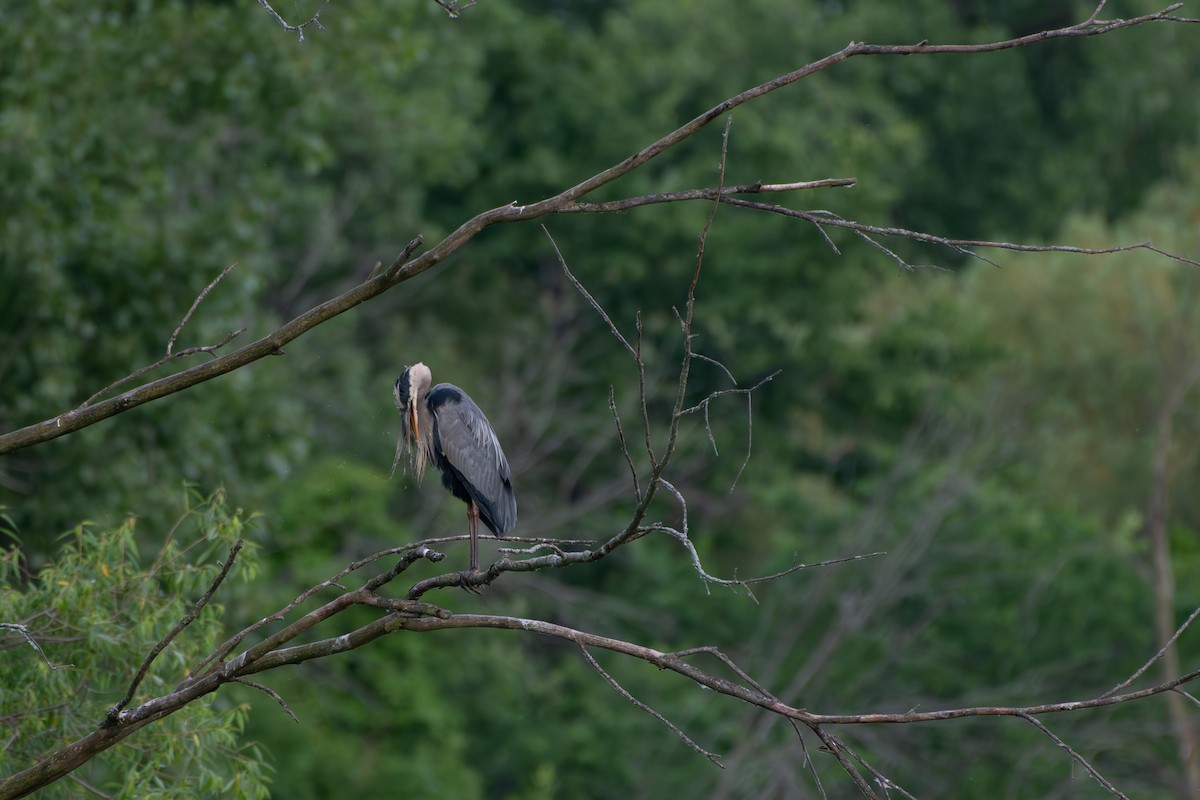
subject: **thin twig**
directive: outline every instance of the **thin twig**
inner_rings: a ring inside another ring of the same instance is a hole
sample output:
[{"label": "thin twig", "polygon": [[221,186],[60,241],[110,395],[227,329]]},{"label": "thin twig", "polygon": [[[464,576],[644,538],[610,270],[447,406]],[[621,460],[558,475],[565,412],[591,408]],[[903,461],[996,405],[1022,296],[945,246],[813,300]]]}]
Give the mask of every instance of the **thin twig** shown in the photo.
[{"label": "thin twig", "polygon": [[[704,570],[694,544],[683,532],[663,523],[652,523],[638,527],[640,531],[648,533],[656,531],[665,533],[680,542],[688,552],[693,564],[693,568],[706,582],[729,587],[742,587],[753,598],[753,593],[749,587],[755,584],[773,581],[802,570],[818,568],[879,557],[887,554],[885,551],[842,557],[809,563],[799,562],[784,570],[768,575],[749,578],[737,578],[725,579],[712,576]],[[673,486],[660,479],[660,483],[670,491],[676,492],[677,499],[681,497]]]},{"label": "thin twig", "polygon": [[876,782],[884,791],[887,797],[891,798],[891,790],[895,790],[909,800],[918,800],[913,795],[877,769],[841,740],[837,740],[838,746],[845,750],[855,761],[874,776]]},{"label": "thin twig", "polygon": [[52,672],[60,669],[73,668],[74,664],[55,664],[49,660],[40,644],[36,640],[29,632],[27,626],[23,624],[13,623],[6,623],[0,622],[0,629],[15,631],[35,650]]},{"label": "thin twig", "polygon": [[97,399],[110,391],[162,366],[170,361],[199,353],[213,354],[217,350],[223,347],[235,338],[245,332],[245,327],[231,332],[214,345],[190,347],[178,352],[173,351],[177,338],[200,304],[222,279],[226,277],[238,264],[234,263],[229,265],[201,291],[168,339],[164,356],[153,363],[142,367],[110,384],[92,395],[78,407],[83,408],[89,406]]},{"label": "thin twig", "polygon": [[326,30],[318,19],[332,0],[325,0],[315,14],[308,20],[302,23],[294,25],[286,22],[280,14],[276,12],[266,0],[259,0],[260,3],[268,13],[274,17],[285,30],[297,32],[299,36],[299,42],[304,42],[304,29],[309,26],[313,26],[322,31]]},{"label": "thin twig", "polygon": [[729,378],[730,382],[736,386],[738,382],[729,369],[721,362],[713,358],[703,355],[699,353],[693,352],[692,358],[704,361],[718,367]]},{"label": "thin twig", "polygon": [[786,569],[776,573],[752,578],[738,579],[743,584],[754,584],[772,581],[801,570],[827,567],[833,565],[858,561],[879,557],[887,555],[887,551],[878,551],[871,553],[828,559],[817,562],[806,563],[798,562]]},{"label": "thin twig", "polygon": [[[419,235],[410,241],[385,272],[389,276],[393,276],[406,264],[411,260],[413,254],[419,246],[423,244],[424,240],[423,235]],[[367,281],[373,280],[378,271],[373,269],[371,275]]]},{"label": "thin twig", "polygon": [[779,702],[778,698],[717,647],[709,645],[695,647],[673,652],[669,656],[678,659],[682,659],[699,654],[709,655],[717,659],[742,680],[761,695],[764,700],[774,703]]},{"label": "thin twig", "polygon": [[564,257],[555,240],[544,223],[539,226],[549,240],[559,261],[560,266],[564,274],[576,289],[600,316],[607,325],[612,333],[631,355],[637,358],[637,353],[634,348],[622,334],[607,313],[570,270]]},{"label": "thin twig", "polygon": [[1171,691],[1178,693],[1184,697],[1197,707],[1200,708],[1200,700],[1188,692],[1178,687],[1174,687]]},{"label": "thin twig", "polygon": [[794,720],[789,720],[797,735],[803,755],[804,766],[808,768],[812,775],[816,786],[820,795],[824,800],[828,800],[828,796],[824,789],[815,763],[811,756],[804,738],[800,729]]},{"label": "thin twig", "polygon": [[678,727],[667,719],[661,713],[637,699],[604,670],[584,645],[580,643],[579,648],[584,657],[596,672],[602,676],[614,689],[632,704],[652,716],[666,726],[694,751],[703,756],[716,766],[725,769],[718,756],[703,748]]},{"label": "thin twig", "polygon": [[97,788],[86,782],[73,773],[69,773],[66,777],[91,795],[105,800],[113,800],[113,796]]},{"label": "thin twig", "polygon": [[456,19],[460,17],[462,12],[476,5],[476,0],[470,0],[467,2],[456,2],[456,0],[434,0],[435,3],[446,11],[451,18]]},{"label": "thin twig", "polygon": [[207,296],[212,289],[231,271],[236,267],[236,263],[231,263],[201,291],[170,336],[166,348],[166,355],[171,357],[176,339],[199,305]]},{"label": "thin twig", "polygon": [[888,248],[867,234],[860,231],[856,231],[858,236],[872,246],[879,250],[892,259],[904,270],[910,272],[914,271],[914,267],[907,262],[900,256],[892,250]]},{"label": "thin twig", "polygon": [[1129,798],[1119,790],[1110,782],[1080,754],[1052,732],[1041,722],[1031,715],[1020,710],[1015,715],[1025,720],[1035,727],[1053,741],[1056,745],[1064,750],[1090,774],[1098,783],[1115,796],[1124,800]]},{"label": "thin twig", "polygon": [[[782,370],[777,370],[749,387],[714,391],[708,395],[699,403],[680,412],[683,415],[703,411],[707,436],[716,454],[717,447],[710,423],[709,408],[712,401],[722,396],[733,394],[742,394],[746,396],[747,410],[747,447],[744,459],[730,487],[732,493],[751,459],[753,430],[752,425],[752,396],[755,391],[778,376]],[[713,363],[720,367],[736,385],[737,382],[727,368],[719,362],[708,357],[693,353],[693,357]]]},{"label": "thin twig", "polygon": [[[399,554],[403,556],[398,564],[406,568],[421,557],[435,563],[445,558],[442,553],[430,549],[427,545],[432,539],[388,549],[351,563],[335,575],[305,590],[284,607],[252,624],[233,635],[207,656],[190,673],[194,681],[212,664],[220,662],[250,635],[271,622],[282,620],[293,610],[319,592],[331,587],[340,586],[339,581],[355,571],[381,558]],[[372,584],[372,591],[383,583]],[[456,540],[464,537],[447,537]]]},{"label": "thin twig", "polygon": [[609,397],[609,408],[613,417],[621,450],[630,471],[635,491],[635,498],[639,503],[643,497],[637,469],[633,462],[625,436],[619,413],[616,406],[614,387],[610,386]]},{"label": "thin twig", "polygon": [[221,569],[202,596],[194,603],[192,607],[164,638],[158,642],[145,658],[122,699],[108,710],[106,724],[110,725],[116,722],[121,711],[128,705],[156,657],[170,644],[172,640],[195,620],[201,611],[209,602],[232,568],[235,558],[244,545],[244,540],[239,538],[232,546]]},{"label": "thin twig", "polygon": [[[732,114],[727,118],[723,133],[718,171],[717,197],[712,201],[712,207],[699,236],[694,271],[687,291],[685,313],[681,316],[675,311],[680,323],[683,343],[683,355],[677,382],[676,395],[668,427],[667,438],[661,465],[655,464],[651,487],[659,479],[672,459],[678,441],[681,413],[686,395],[693,353],[693,326],[696,290],[703,266],[706,243],[720,203],[720,196],[725,185],[728,145],[732,122]],[[649,418],[645,414],[647,430],[647,450],[650,451]],[[681,537],[687,541],[685,532]]]},{"label": "thin twig", "polygon": [[[1107,248],[1090,248],[1067,245],[1032,245],[986,240],[955,239],[902,228],[870,225],[846,219],[831,212],[818,210],[803,211],[772,204],[721,196],[720,202],[739,207],[797,218],[818,226],[827,225],[851,230],[864,238],[868,235],[900,237],[959,250],[974,247],[1006,250],[1018,252],[1060,252],[1084,255],[1104,255],[1137,250],[1146,250],[1184,264],[1200,267],[1200,261],[1192,259],[1156,248],[1149,241]],[[882,248],[878,243],[868,239],[874,246]]]},{"label": "thin twig", "polygon": [[[644,432],[644,444],[650,465],[656,475],[659,471],[660,467],[652,445],[651,426],[648,405],[648,395],[646,385],[646,376],[645,363],[642,357],[642,344],[643,328],[640,310],[635,316],[637,336],[634,356],[637,364],[639,376],[639,400]],[[647,495],[653,490],[653,481],[651,481]]]},{"label": "thin twig", "polygon": [[212,354],[246,331],[246,328],[240,328],[229,333],[220,341],[212,345],[190,347],[172,354],[164,356],[153,363],[142,367],[110,384],[95,393],[81,404],[78,409],[89,407],[96,399],[121,386],[176,359],[182,358],[201,353]]},{"label": "thin twig", "polygon": [[1180,636],[1200,614],[1200,607],[1197,607],[1188,617],[1155,655],[1129,677],[1100,696],[1101,698],[1111,696],[1131,685],[1135,680],[1143,674],[1156,662],[1161,659]]},{"label": "thin twig", "polygon": [[258,690],[266,694],[276,701],[286,714],[295,722],[299,724],[299,719],[279,693],[267,686],[243,677],[235,678],[230,682],[238,683]]}]

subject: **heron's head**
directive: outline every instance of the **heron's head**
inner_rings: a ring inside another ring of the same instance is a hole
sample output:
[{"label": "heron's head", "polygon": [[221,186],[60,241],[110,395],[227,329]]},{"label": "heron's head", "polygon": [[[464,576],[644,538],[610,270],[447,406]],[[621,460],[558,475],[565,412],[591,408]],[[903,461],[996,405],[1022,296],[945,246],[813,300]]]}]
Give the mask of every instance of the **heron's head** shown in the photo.
[{"label": "heron's head", "polygon": [[431,371],[421,362],[405,368],[394,384],[394,396],[397,406],[401,413],[401,435],[398,441],[393,466],[393,472],[403,449],[411,452],[414,470],[419,478],[423,472],[426,460],[427,439],[431,438],[432,432],[429,428],[430,423],[421,403],[431,384]]}]

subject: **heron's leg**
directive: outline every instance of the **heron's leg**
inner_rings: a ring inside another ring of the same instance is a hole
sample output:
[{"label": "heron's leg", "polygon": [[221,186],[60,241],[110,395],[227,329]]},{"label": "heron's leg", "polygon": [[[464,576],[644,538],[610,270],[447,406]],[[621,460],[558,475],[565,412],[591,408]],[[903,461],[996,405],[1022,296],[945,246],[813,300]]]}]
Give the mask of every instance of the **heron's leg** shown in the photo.
[{"label": "heron's leg", "polygon": [[477,528],[479,517],[479,510],[477,505],[472,498],[468,503],[468,512],[470,539],[470,571],[474,573],[478,570],[477,561]]}]

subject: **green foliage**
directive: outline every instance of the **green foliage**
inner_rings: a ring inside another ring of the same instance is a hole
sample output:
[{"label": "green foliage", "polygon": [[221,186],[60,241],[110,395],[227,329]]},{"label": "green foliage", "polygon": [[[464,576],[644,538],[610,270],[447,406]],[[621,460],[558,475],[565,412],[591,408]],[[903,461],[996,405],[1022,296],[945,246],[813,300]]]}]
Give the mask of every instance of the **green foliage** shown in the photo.
[{"label": "green foliage", "polygon": [[[1025,433],[1029,473],[1038,476],[1031,487],[1045,502],[1064,503],[1081,484],[1094,488],[1087,496],[1088,509],[1114,525],[1130,514],[1139,515],[1146,506],[1156,439],[1156,419],[1177,387],[1186,393],[1175,417],[1169,464],[1175,477],[1172,506],[1182,519],[1192,520],[1200,508],[1185,487],[1200,453],[1193,444],[1200,426],[1190,382],[1200,358],[1193,340],[1199,290],[1190,272],[1148,251],[1135,250],[1081,263],[1078,256],[1058,254],[1043,259],[1037,266],[969,276],[961,302],[980,309],[972,322],[1004,342],[1011,356],[995,376],[999,399]],[[1062,235],[1083,246],[1150,240],[1163,250],[1188,254],[1200,249],[1194,222],[1200,211],[1193,188],[1200,182],[1200,161],[1192,150],[1176,158],[1176,179],[1162,183],[1150,193],[1144,207],[1112,227],[1091,215],[1080,215],[1067,222]]]},{"label": "green foliage", "polygon": [[[0,719],[5,720],[6,744],[0,751],[0,774],[14,773],[96,729],[126,690],[141,661],[206,591],[235,541],[245,535],[249,519],[241,511],[228,508],[222,491],[204,499],[191,490],[184,493],[184,511],[155,553],[138,547],[135,536],[136,520],[132,517],[112,530],[85,521],[67,535],[53,562],[30,575],[17,548],[7,547],[0,556],[0,622],[23,625],[45,653],[43,658],[17,631],[0,629],[0,641],[7,653],[0,666]],[[134,733],[127,741],[77,770],[73,778],[119,797],[193,797],[197,795],[256,798],[266,796],[270,772],[259,749],[241,738],[249,706],[221,697],[198,700],[182,711]],[[133,702],[168,691],[222,640],[224,606],[216,599],[154,662]],[[252,580],[257,570],[253,544],[244,547],[234,574]],[[76,796],[81,784],[66,779],[47,791],[47,796]]]},{"label": "green foliage", "polygon": [[[742,397],[713,404],[714,456],[698,418],[689,418],[673,482],[687,494],[693,536],[710,572],[746,575],[883,549],[887,557],[797,574],[746,597],[706,591],[673,541],[653,537],[591,569],[514,579],[477,600],[456,594],[429,598],[452,607],[536,616],[669,648],[718,643],[787,701],[816,709],[853,711],[1074,697],[1106,689],[1153,652],[1140,524],[1146,491],[1148,420],[1194,326],[1192,274],[1141,253],[1098,259],[1003,256],[1005,268],[899,274],[883,253],[832,229],[840,254],[799,222],[721,207],[710,235],[698,292],[697,347],[747,383],[782,368],[754,398],[752,460],[740,471],[748,433]],[[155,359],[198,292],[229,262],[239,265],[199,306],[175,347],[211,343],[242,326],[254,337],[358,281],[420,232],[431,243],[481,209],[550,195],[625,157],[730,95],[854,42],[981,41],[1079,21],[1092,9],[1023,2],[806,3],[632,0],[601,3],[482,2],[454,23],[427,1],[330,6],[303,42],[245,3],[39,1],[0,8],[0,426],[9,429],[70,409],[110,382]],[[98,723],[146,652],[206,584],[241,518],[216,502],[192,505],[179,532],[166,537],[182,482],[229,486],[233,505],[263,509],[259,580],[221,588],[225,629],[257,620],[358,557],[418,536],[462,533],[462,505],[400,473],[388,480],[396,427],[389,386],[403,365],[421,360],[477,397],[500,432],[517,475],[523,535],[602,536],[626,521],[630,495],[606,400],[611,385],[628,431],[637,429],[636,370],[607,328],[564,281],[549,243],[534,225],[489,230],[453,260],[291,344],[284,355],[0,462],[5,582],[1,621],[27,621],[59,671],[6,633],[0,716],[29,730],[0,759],[8,771]],[[570,648],[506,634],[391,636],[355,653],[263,677],[299,715],[297,726],[266,696],[236,687],[142,731],[80,776],[115,793],[261,794],[271,766],[279,797],[406,794],[476,797],[766,796],[780,773],[805,774],[791,730],[643,666],[600,655],[614,677],[732,765],[721,775],[612,690]],[[1151,238],[1162,248],[1195,254],[1197,168],[1177,144],[1195,145],[1197,52],[1181,26],[1158,27],[969,58],[857,59],[733,112],[728,183],[857,176],[858,186],[783,201],[948,235],[1054,239],[1092,247]],[[639,313],[656,425],[668,414],[679,351],[677,320],[709,205],[697,202],[546,221],[571,266],[630,338]],[[985,721],[846,736],[917,796],[1049,795],[1070,768],[1035,731]],[[1157,791],[1174,755],[1155,707],[1140,706],[1054,723],[1133,790]],[[1176,428],[1172,531],[1182,615],[1196,602],[1186,578],[1196,565],[1195,414],[1185,405]],[[716,184],[721,125],[602,192],[617,197]],[[162,656],[145,690],[168,688],[222,632],[215,607]],[[730,386],[724,372],[698,360],[688,401]],[[957,267],[960,255],[886,240],[913,263]],[[663,497],[651,518],[678,521],[677,504]],[[1124,17],[1150,8],[1139,0],[1110,7]]]}]

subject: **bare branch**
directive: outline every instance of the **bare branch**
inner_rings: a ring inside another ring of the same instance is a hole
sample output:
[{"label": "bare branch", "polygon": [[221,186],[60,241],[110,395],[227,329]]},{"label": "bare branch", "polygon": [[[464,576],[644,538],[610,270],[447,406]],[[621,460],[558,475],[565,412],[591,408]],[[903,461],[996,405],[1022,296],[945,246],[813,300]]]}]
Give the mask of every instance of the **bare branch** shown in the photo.
[{"label": "bare branch", "polygon": [[909,264],[901,257],[893,251],[863,232],[859,231],[858,236],[872,246],[879,250],[898,263],[901,268],[907,271],[914,271],[914,267]]},{"label": "bare branch", "polygon": [[29,632],[27,626],[23,624],[0,622],[0,629],[13,631],[20,635],[38,654],[44,662],[52,671],[56,671],[60,669],[73,668],[74,664],[55,664],[49,660],[40,644],[36,640]]},{"label": "bare branch", "polygon": [[202,353],[212,354],[227,344],[235,338],[245,332],[246,328],[241,328],[227,334],[223,339],[212,345],[191,347],[163,357],[151,364],[145,366],[114,382],[95,393],[81,404],[76,410],[80,410],[89,407],[96,399],[121,386],[176,359]]},{"label": "bare branch", "polygon": [[607,313],[570,270],[556,242],[544,224],[539,225],[548,239],[549,239],[564,274],[576,289],[602,318],[613,334],[632,356],[638,359],[638,355],[634,348],[622,334]]},{"label": "bare branch", "polygon": [[1158,652],[1128,678],[1101,695],[1101,697],[1108,697],[1126,688],[1149,669],[1152,665],[1163,657],[1179,637],[1200,614],[1200,608],[1198,606],[1163,645]]},{"label": "bare branch", "polygon": [[[858,774],[844,747],[822,727],[839,724],[901,724],[980,716],[1010,716],[1028,718],[1041,714],[1064,713],[1128,702],[1173,690],[1199,677],[1200,670],[1143,690],[1080,702],[1066,702],[1024,707],[979,707],[893,714],[827,715],[789,706],[747,679],[746,673],[733,665],[732,670],[749,685],[739,684],[700,669],[684,660],[685,655],[701,652],[720,653],[714,649],[696,649],[675,654],[538,620],[515,617],[441,613],[433,616],[398,610],[348,633],[305,644],[281,647],[301,632],[353,605],[365,603],[372,593],[367,586],[380,586],[399,572],[396,566],[359,589],[351,591],[204,675],[194,675],[170,693],[121,712],[111,725],[106,723],[92,733],[50,755],[22,772],[0,780],[0,797],[19,796],[59,778],[137,730],[186,706],[191,702],[218,689],[222,685],[259,672],[356,649],[382,636],[404,630],[415,633],[464,628],[482,628],[520,630],[567,640],[581,647],[598,647],[631,656],[676,673],[704,687],[761,708],[769,712],[805,724],[818,735],[851,776]],[[875,796],[865,782],[855,781],[869,798]],[[731,660],[718,656],[728,666]]]},{"label": "bare branch", "polygon": [[609,213],[620,212],[643,206],[664,203],[697,200],[714,200],[736,194],[750,194],[776,192],[786,192],[821,188],[842,187],[850,188],[857,184],[857,178],[832,178],[810,181],[776,184],[754,183],[722,188],[718,187],[659,193],[597,203],[579,202],[568,203],[556,213]]},{"label": "bare branch", "polygon": [[[930,45],[927,41],[912,45],[874,45],[852,42],[843,49],[728,98],[616,164],[555,195],[524,206],[515,202],[479,213],[459,226],[439,243],[415,259],[396,265],[343,293],[304,312],[266,336],[218,359],[145,384],[94,405],[89,404],[0,436],[0,455],[71,433],[128,410],[230,372],[280,351],[284,345],[323,323],[439,264],[490,225],[533,220],[562,211],[589,193],[636,170],[737,107],[858,56],[887,56],[982,53],[1021,47],[1053,39],[1095,36],[1154,22],[1192,23],[1198,20],[1172,16],[1183,4],[1175,3],[1158,12],[1127,19],[1103,21],[1091,19],[1069,26],[995,42],[964,45]],[[259,1],[285,28],[291,29],[265,0]],[[1192,262],[1160,251],[1147,244],[1140,247],[1188,263]],[[720,202],[743,204],[747,202],[722,195]],[[834,224],[829,218],[813,221],[813,225]],[[319,25],[315,15],[309,24]]]},{"label": "bare branch", "polygon": [[[219,345],[174,353],[174,341],[202,300],[230,268],[201,292],[168,341],[166,358],[110,386],[68,414],[0,436],[0,454],[75,431],[106,418],[281,352],[281,347],[316,326],[439,264],[490,225],[532,220],[556,213],[608,212],[658,202],[704,199],[713,204],[699,236],[695,265],[682,314],[677,309],[684,349],[662,457],[653,451],[640,313],[635,344],[631,344],[569,269],[555,241],[544,227],[564,272],[636,361],[646,449],[651,468],[642,489],[611,390],[609,400],[623,453],[633,478],[637,502],[627,526],[604,541],[535,539],[524,560],[504,557],[467,582],[457,572],[415,582],[402,598],[384,597],[377,592],[422,558],[436,563],[443,557],[426,544],[465,539],[453,536],[392,549],[355,562],[333,577],[305,590],[284,608],[242,630],[218,647],[172,692],[128,708],[156,656],[197,617],[226,576],[241,544],[240,540],[206,594],[146,658],[125,695],[98,730],[22,772],[0,781],[0,797],[30,791],[59,777],[135,731],[234,681],[268,693],[291,715],[280,695],[246,676],[351,650],[393,633],[479,628],[520,630],[574,642],[597,672],[626,698],[667,725],[691,747],[719,765],[719,761],[650,707],[638,701],[601,668],[588,648],[599,647],[642,660],[788,720],[798,732],[801,722],[817,735],[866,797],[879,797],[857,765],[872,773],[885,793],[896,787],[826,729],[832,725],[903,724],[982,716],[1014,716],[1034,724],[1087,769],[1105,788],[1122,797],[1096,770],[1037,720],[1036,715],[1071,712],[1129,702],[1174,690],[1192,699],[1181,687],[1200,677],[1199,670],[1139,691],[1117,694],[1145,671],[1145,667],[1104,696],[1088,700],[1019,707],[989,706],[891,714],[821,714],[784,704],[716,648],[700,648],[670,653],[533,619],[453,613],[419,599],[430,589],[487,585],[502,573],[564,567],[594,561],[653,531],[663,531],[683,544],[704,581],[749,589],[752,583],[779,578],[799,569],[871,558],[880,552],[801,565],[761,578],[724,580],[706,574],[691,540],[686,499],[664,475],[676,454],[681,417],[702,410],[710,441],[715,445],[708,414],[710,401],[724,394],[750,394],[774,375],[747,389],[723,389],[684,409],[692,359],[714,362],[733,380],[728,368],[693,351],[695,301],[708,238],[721,203],[800,218],[814,225],[836,251],[826,227],[846,228],[908,269],[912,267],[874,237],[898,236],[948,247],[982,259],[969,249],[979,247],[1038,252],[1057,251],[1098,254],[1142,248],[1194,266],[1200,263],[1161,251],[1146,243],[1102,250],[960,240],[861,224],[824,211],[799,212],[730,195],[853,185],[853,179],[725,187],[731,116],[725,123],[717,187],[593,204],[579,202],[590,192],[633,171],[739,105],[856,56],[987,52],[1067,36],[1089,36],[1156,20],[1191,21],[1169,16],[1178,6],[1131,20],[1099,21],[1103,1],[1087,20],[1074,26],[990,44],[878,46],[852,43],[837,53],[728,99],[623,161],[554,196],[529,205],[510,204],[477,214],[423,255],[412,258],[423,239],[415,237],[388,269],[375,269],[364,283],[294,318],[269,335],[215,360],[149,383],[93,406],[96,397],[174,357],[215,350]],[[357,605],[385,612],[358,629],[296,644],[301,636]],[[302,603],[331,586],[343,590],[338,596],[234,654],[248,639],[272,621],[283,621]],[[682,529],[643,522],[659,487],[674,495],[681,507]],[[385,554],[402,555],[394,566],[347,592],[338,581]],[[687,655],[710,652],[738,678],[732,681],[684,661]],[[304,25],[290,27],[265,0],[259,2],[289,31],[315,25],[330,0]],[[453,15],[470,5],[434,0]],[[45,660],[45,655],[23,626],[3,625],[20,631]],[[1178,638],[1199,610],[1171,638]]]},{"label": "bare branch", "polygon": [[[697,551],[689,536],[684,532],[662,523],[640,526],[641,531],[647,533],[656,531],[665,533],[678,541],[688,552],[695,570],[705,582],[723,586],[744,588],[753,600],[754,596],[750,589],[751,585],[773,581],[802,570],[827,567],[838,564],[864,560],[887,555],[885,551],[835,558],[811,563],[797,562],[787,569],[767,575],[750,578],[737,578],[725,579],[712,576],[704,570]],[[674,487],[664,481],[665,487],[674,494],[682,503],[682,496]]]},{"label": "bare branch", "polygon": [[870,553],[834,558],[811,563],[797,562],[787,569],[767,575],[752,578],[738,579],[739,583],[745,585],[769,582],[802,570],[821,568],[846,563],[875,558],[887,555],[887,551],[878,551]]},{"label": "bare branch", "polygon": [[238,554],[244,545],[244,540],[239,538],[232,546],[221,569],[208,588],[192,607],[165,637],[159,641],[145,658],[122,699],[108,710],[106,723],[110,725],[115,722],[120,712],[128,705],[153,662],[162,651],[170,644],[173,639],[194,621],[202,610],[210,601],[227,576]]},{"label": "bare branch", "polygon": [[615,425],[622,453],[630,470],[635,492],[635,499],[640,502],[642,494],[638,473],[629,451],[619,413],[616,407],[614,388],[610,386],[609,395],[609,406]]},{"label": "bare branch", "polygon": [[869,800],[879,800],[877,795],[849,757],[848,749],[834,736],[826,731],[820,725],[813,725],[811,729],[825,745],[825,750],[834,756],[865,798]]},{"label": "bare branch", "polygon": [[104,792],[84,781],[73,773],[66,777],[94,797],[102,798],[102,800],[112,800],[112,795]]},{"label": "bare branch", "polygon": [[1039,730],[1065,751],[1087,771],[1098,783],[1115,796],[1124,800],[1128,800],[1127,796],[1121,792],[1089,763],[1085,758],[1047,728],[1044,724],[1028,713],[1019,712],[1015,715],[1024,719]]},{"label": "bare branch", "polygon": [[434,0],[435,3],[446,11],[450,17],[456,19],[460,17],[462,12],[476,5],[476,0],[470,0],[467,2],[460,2],[457,0]]},{"label": "bare branch", "polygon": [[200,292],[171,335],[166,346],[166,355],[171,357],[176,339],[199,305],[207,296],[212,289],[233,269],[236,267],[236,262],[229,265]]},{"label": "bare branch", "polygon": [[431,540],[415,543],[385,550],[354,562],[335,575],[307,589],[281,609],[259,620],[231,637],[199,663],[191,672],[192,677],[201,674],[209,665],[222,660],[250,635],[271,622],[282,620],[287,614],[319,592],[331,587],[340,586],[339,581],[355,571],[379,559],[398,554],[404,555],[398,565],[406,568],[417,560],[423,558],[435,563],[444,558],[443,554],[430,549],[426,546]]},{"label": "bare branch", "polygon": [[1199,709],[1200,707],[1200,700],[1188,692],[1178,687],[1174,687],[1171,691],[1181,695]]},{"label": "bare branch", "polygon": [[287,23],[280,14],[276,12],[266,0],[258,0],[264,9],[287,31],[297,32],[299,36],[299,42],[304,42],[304,30],[306,27],[313,26],[322,31],[326,30],[319,20],[320,16],[332,0],[325,0],[315,14],[305,22],[295,25]]},{"label": "bare branch", "polygon": [[899,237],[950,248],[977,258],[983,258],[965,248],[982,248],[999,249],[1020,252],[1062,252],[1086,255],[1103,255],[1136,250],[1146,250],[1181,263],[1200,267],[1200,261],[1192,259],[1156,248],[1149,241],[1107,248],[1089,248],[1066,245],[1033,245],[984,240],[955,239],[902,228],[875,226],[846,219],[831,212],[820,210],[802,211],[778,205],[721,196],[720,202],[738,207],[783,215],[803,220],[820,227],[825,225],[843,228],[852,231],[899,262],[906,269],[912,269],[894,253],[868,236],[873,235]]},{"label": "bare branch", "polygon": [[891,791],[894,790],[909,800],[917,800],[914,796],[878,770],[842,741],[831,736],[831,739],[855,761],[873,776],[877,785],[883,789],[887,797],[891,798]]},{"label": "bare branch", "polygon": [[245,678],[236,678],[230,682],[241,684],[258,690],[266,694],[276,701],[286,714],[295,722],[299,724],[299,719],[279,693],[267,686]]},{"label": "bare branch", "polygon": [[811,756],[804,738],[799,729],[794,722],[789,720],[796,731],[804,757],[804,766],[807,766],[812,775],[820,796],[824,800],[828,800],[828,796],[821,781],[816,765]]},{"label": "bare branch", "polygon": [[580,650],[584,657],[596,672],[630,703],[649,714],[666,726],[694,751],[698,753],[715,765],[724,770],[724,766],[717,755],[703,748],[678,727],[665,718],[661,713],[637,699],[623,687],[608,673],[602,668],[584,645],[580,645]]},{"label": "bare branch", "polygon": [[1096,24],[1099,16],[1107,2],[1107,0],[1099,0],[1098,4],[1089,17],[1085,22],[1085,24]]},{"label": "bare branch", "polygon": [[[638,368],[639,382],[638,386],[639,400],[643,424],[644,442],[645,449],[652,469],[657,474],[659,466],[652,444],[651,431],[651,424],[648,407],[648,396],[646,386],[646,376],[645,363],[642,357],[642,340],[643,328],[640,310],[636,316],[637,343],[634,355]],[[652,480],[648,488],[647,497],[653,493],[654,486]]]},{"label": "bare branch", "polygon": [[82,403],[79,408],[83,408],[110,391],[162,366],[170,361],[199,353],[211,354],[223,347],[247,329],[241,328],[229,333],[221,340],[215,344],[188,348],[178,353],[174,352],[174,345],[178,336],[200,304],[215,286],[236,267],[236,262],[228,266],[201,291],[172,333],[168,340],[164,356],[153,363],[138,369],[126,376],[117,380],[95,393]]},{"label": "bare branch", "polygon": [[[710,423],[710,405],[712,401],[722,396],[734,394],[742,394],[746,396],[747,412],[747,445],[745,457],[730,487],[730,491],[733,491],[750,460],[752,452],[753,426],[753,414],[752,393],[781,374],[781,370],[777,370],[749,387],[715,391],[706,396],[701,402],[680,412],[681,416],[702,411],[704,415],[706,433],[715,453],[717,452],[717,447]],[[719,362],[706,356],[693,353],[693,357],[715,364],[720,367],[736,386],[737,381],[726,367]]]}]

